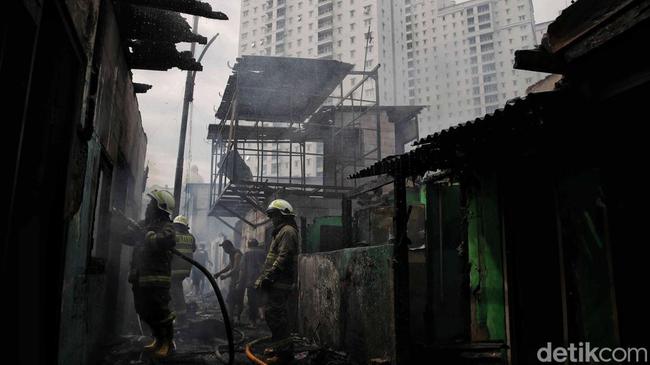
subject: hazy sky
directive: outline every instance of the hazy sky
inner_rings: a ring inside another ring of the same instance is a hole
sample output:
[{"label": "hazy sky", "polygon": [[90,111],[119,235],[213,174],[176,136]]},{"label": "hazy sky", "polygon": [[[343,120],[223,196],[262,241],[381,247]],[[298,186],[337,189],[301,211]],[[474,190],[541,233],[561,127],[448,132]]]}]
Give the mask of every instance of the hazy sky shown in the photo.
[{"label": "hazy sky", "polygon": [[[230,17],[230,21],[219,21],[200,18],[199,25],[199,33],[209,39],[216,33],[221,34],[208,50],[202,62],[203,71],[198,73],[196,77],[192,117],[188,126],[188,139],[186,143],[186,159],[191,157],[191,163],[199,166],[199,172],[207,182],[210,171],[210,144],[206,138],[208,124],[215,122],[214,111],[220,102],[219,92],[223,92],[227,79],[231,72],[226,63],[233,65],[237,56],[240,2],[229,0],[222,1],[204,0],[211,4],[214,10],[222,11]],[[148,137],[147,162],[150,170],[148,185],[173,185],[178,147],[178,139],[182,109],[182,103],[186,73],[175,68],[165,72],[133,70],[133,81],[150,84],[154,87],[144,94],[138,94],[138,98],[144,129]],[[543,22],[552,20],[569,4],[569,0],[533,0],[536,22]],[[190,48],[185,44],[178,44],[179,50]],[[197,58],[203,46],[197,45]]]}]

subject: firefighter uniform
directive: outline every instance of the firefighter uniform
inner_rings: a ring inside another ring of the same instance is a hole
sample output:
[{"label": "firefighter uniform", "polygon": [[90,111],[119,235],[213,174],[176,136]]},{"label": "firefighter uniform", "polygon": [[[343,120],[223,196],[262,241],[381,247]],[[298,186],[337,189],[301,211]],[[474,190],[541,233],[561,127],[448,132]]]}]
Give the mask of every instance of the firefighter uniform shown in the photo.
[{"label": "firefighter uniform", "polygon": [[271,242],[262,273],[256,286],[262,288],[266,294],[265,319],[272,333],[272,348],[277,353],[291,354],[293,350],[293,345],[291,340],[287,307],[289,297],[294,286],[295,263],[299,239],[298,231],[295,223],[292,218],[274,229]]},{"label": "firefighter uniform", "polygon": [[[171,292],[172,302],[177,319],[183,325],[186,317],[187,309],[183,287],[183,282],[190,274],[193,265],[179,257],[173,256],[171,266]],[[183,216],[179,216],[174,219],[175,239],[176,244],[175,248],[182,254],[191,258],[196,250],[196,244],[195,237],[189,232],[189,228],[187,224],[187,219]]]},{"label": "firefighter uniform", "polygon": [[144,238],[134,248],[129,276],[129,281],[132,287],[136,311],[142,320],[149,325],[155,338],[154,342],[146,348],[156,351],[155,355],[166,356],[173,348],[173,321],[176,315],[169,309],[171,277],[171,254],[170,249],[176,245],[175,233],[172,223],[167,215],[159,215],[144,222]]}]

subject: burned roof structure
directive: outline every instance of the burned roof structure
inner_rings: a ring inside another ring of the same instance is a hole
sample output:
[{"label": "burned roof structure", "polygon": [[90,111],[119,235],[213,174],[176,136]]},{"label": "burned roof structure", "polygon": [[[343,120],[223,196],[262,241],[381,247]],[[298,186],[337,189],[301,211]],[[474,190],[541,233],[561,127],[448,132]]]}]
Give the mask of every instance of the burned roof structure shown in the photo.
[{"label": "burned roof structure", "polygon": [[537,133],[548,127],[545,122],[552,114],[561,112],[563,104],[562,92],[553,91],[544,93],[532,94],[524,98],[513,99],[500,109],[491,114],[460,124],[430,135],[414,143],[417,148],[405,154],[388,157],[377,163],[350,176],[350,178],[360,178],[386,174],[404,173],[408,176],[424,175],[427,171],[453,169],[459,171],[473,162],[497,161],[500,155],[507,155],[517,148],[525,148],[533,138],[538,138]]},{"label": "burned roof structure", "polygon": [[238,59],[228,80],[221,103],[216,114],[217,119],[232,119],[232,111],[231,107],[233,100],[237,98],[237,117],[241,120],[257,121],[302,122],[324,102],[341,80],[352,69],[353,65],[333,60],[256,56],[243,56]]},{"label": "burned roof structure", "polygon": [[179,13],[183,13],[218,20],[225,20],[229,18],[223,13],[212,10],[209,4],[193,0],[122,0],[115,3],[121,32],[124,36],[124,45],[127,51],[129,66],[134,69],[158,70],[163,71],[175,67],[182,70],[201,71],[202,67],[194,58],[191,51],[185,51],[179,52],[176,48],[176,43],[185,42],[207,44],[207,38],[193,32],[189,24]]},{"label": "burned roof structure", "polygon": [[[339,196],[346,188],[310,183],[305,175],[305,155],[315,155],[306,151],[306,142],[324,138],[331,130],[306,122],[341,82],[352,69],[353,65],[333,60],[258,56],[241,56],[237,61],[229,78],[216,116],[221,122],[209,126],[208,137],[213,141],[211,183],[211,215],[217,217],[236,217],[250,225],[255,224],[243,218],[251,208],[262,212],[265,199],[279,190],[284,190],[303,195],[317,195],[323,197]],[[270,176],[263,167],[264,156],[274,156],[277,166],[280,158],[286,158],[290,167],[290,172],[288,177]],[[257,170],[252,174],[242,167],[246,166],[243,159],[252,157],[256,159]],[[300,176],[294,176],[296,170],[300,170]],[[298,165],[293,172],[294,163]]]}]

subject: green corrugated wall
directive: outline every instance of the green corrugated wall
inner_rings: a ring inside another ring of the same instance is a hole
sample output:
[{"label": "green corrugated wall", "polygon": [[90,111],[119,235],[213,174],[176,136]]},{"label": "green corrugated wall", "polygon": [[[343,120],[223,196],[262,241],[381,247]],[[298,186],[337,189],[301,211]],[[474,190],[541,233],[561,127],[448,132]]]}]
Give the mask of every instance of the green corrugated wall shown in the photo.
[{"label": "green corrugated wall", "polygon": [[470,267],[470,291],[472,326],[472,341],[492,341],[505,340],[505,312],[501,232],[497,194],[496,176],[480,177],[477,184],[468,188],[468,252]]}]

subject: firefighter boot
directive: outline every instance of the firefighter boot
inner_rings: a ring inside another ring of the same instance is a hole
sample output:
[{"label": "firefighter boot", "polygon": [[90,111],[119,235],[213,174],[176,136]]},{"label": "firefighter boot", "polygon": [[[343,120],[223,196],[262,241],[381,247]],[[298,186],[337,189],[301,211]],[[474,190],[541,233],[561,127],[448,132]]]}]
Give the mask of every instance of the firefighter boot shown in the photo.
[{"label": "firefighter boot", "polygon": [[159,346],[161,342],[160,340],[160,336],[159,331],[152,329],[152,331],[153,341],[147,345],[144,346],[144,350],[147,351],[155,351]]},{"label": "firefighter boot", "polygon": [[173,340],[173,324],[166,325],[161,331],[162,333],[162,339],[159,346],[153,355],[159,358],[163,358],[168,356],[176,350],[175,344]]},{"label": "firefighter boot", "polygon": [[153,341],[149,344],[144,346],[144,349],[147,351],[155,351],[160,343],[156,337],[154,337]]}]

